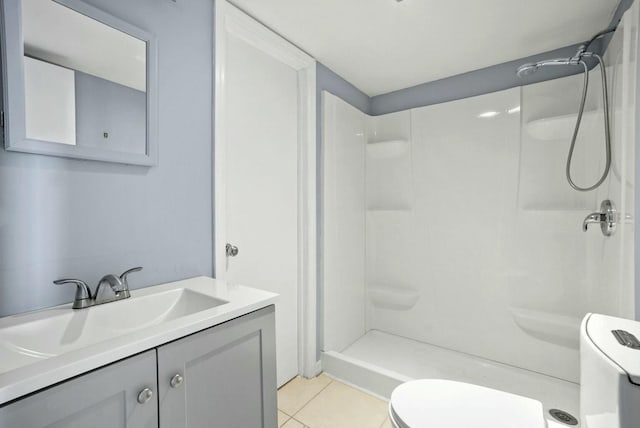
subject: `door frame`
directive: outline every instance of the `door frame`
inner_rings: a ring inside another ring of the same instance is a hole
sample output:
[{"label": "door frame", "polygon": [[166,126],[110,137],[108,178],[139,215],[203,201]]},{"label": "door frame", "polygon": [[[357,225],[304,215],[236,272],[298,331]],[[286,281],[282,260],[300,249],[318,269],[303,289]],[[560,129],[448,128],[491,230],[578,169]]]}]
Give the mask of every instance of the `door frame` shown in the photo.
[{"label": "door frame", "polygon": [[316,190],[316,60],[291,43],[225,0],[215,0],[214,30],[215,62],[214,112],[213,175],[214,203],[214,276],[218,279],[225,280],[225,269],[217,269],[226,265],[224,233],[217,233],[225,230],[226,188],[225,184],[226,168],[226,152],[224,144],[215,144],[226,140],[224,102],[225,98],[224,83],[225,79],[227,35],[231,34],[296,70],[298,78],[298,152],[297,163],[298,223],[297,227],[298,253],[298,374],[310,378],[320,373],[320,365],[316,357],[316,277],[317,273]]}]

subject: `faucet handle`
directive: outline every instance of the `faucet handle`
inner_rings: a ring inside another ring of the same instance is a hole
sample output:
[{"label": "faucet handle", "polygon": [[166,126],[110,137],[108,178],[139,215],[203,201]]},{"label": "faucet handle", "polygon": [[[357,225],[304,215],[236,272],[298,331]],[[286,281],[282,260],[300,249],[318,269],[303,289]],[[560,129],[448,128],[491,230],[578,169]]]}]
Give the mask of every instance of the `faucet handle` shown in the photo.
[{"label": "faucet handle", "polygon": [[583,221],[582,228],[584,232],[587,232],[589,223],[590,224],[600,224],[604,221],[606,221],[605,217],[604,219],[604,214],[596,212],[588,215],[587,215]]},{"label": "faucet handle", "polygon": [[603,235],[608,237],[615,233],[617,224],[619,221],[619,215],[612,201],[608,200],[603,200],[600,207],[600,212],[595,212],[588,215],[585,218],[582,225],[583,231],[587,232],[589,224],[600,224]]},{"label": "faucet handle", "polygon": [[141,271],[144,268],[140,267],[135,267],[130,269],[129,269],[124,272],[120,275],[120,278],[124,285],[126,290],[130,289],[129,288],[127,280],[127,276],[132,273]]},{"label": "faucet handle", "polygon": [[91,306],[92,302],[92,296],[91,291],[87,284],[84,281],[76,279],[59,279],[52,282],[57,285],[64,284],[75,284],[77,287],[74,301],[73,305],[73,309],[79,309]]}]

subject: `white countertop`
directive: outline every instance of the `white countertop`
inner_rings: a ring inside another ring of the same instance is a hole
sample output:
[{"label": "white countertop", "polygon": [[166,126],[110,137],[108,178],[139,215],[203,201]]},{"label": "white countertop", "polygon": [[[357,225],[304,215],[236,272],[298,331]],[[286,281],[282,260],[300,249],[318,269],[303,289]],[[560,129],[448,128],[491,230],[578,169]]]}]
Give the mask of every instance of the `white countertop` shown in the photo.
[{"label": "white countertop", "polygon": [[[207,277],[198,277],[130,291],[132,298],[74,311],[69,304],[43,310],[0,318],[0,405],[48,386],[144,351],[276,303],[277,295],[272,293],[240,285],[233,285]],[[28,330],[29,325],[59,317],[83,317],[95,315],[104,319],[106,314],[113,317],[108,323],[117,323],[123,327],[118,333],[100,337],[99,333],[84,345],[78,344],[59,354],[48,354],[36,352],[17,352],[11,341],[3,337],[3,331],[8,331],[15,336],[15,331]],[[119,305],[127,301],[129,310],[138,298],[180,289],[186,289],[227,302],[216,306],[187,315],[164,321],[141,326],[139,319],[131,320],[118,316]]]}]

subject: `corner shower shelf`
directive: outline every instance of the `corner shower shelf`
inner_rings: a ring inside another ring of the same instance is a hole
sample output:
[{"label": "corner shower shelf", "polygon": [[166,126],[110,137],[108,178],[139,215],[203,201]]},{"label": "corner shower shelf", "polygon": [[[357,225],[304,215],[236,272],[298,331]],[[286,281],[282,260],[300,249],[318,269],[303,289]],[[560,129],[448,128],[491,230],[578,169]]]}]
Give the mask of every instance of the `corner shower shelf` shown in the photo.
[{"label": "corner shower shelf", "polygon": [[409,149],[409,141],[398,139],[396,140],[369,141],[366,146],[367,154],[373,158],[378,159],[383,159],[396,158],[405,155]]},{"label": "corner shower shelf", "polygon": [[384,284],[376,284],[368,288],[368,295],[369,299],[374,306],[378,308],[405,311],[413,308],[419,299],[420,293],[416,290],[412,288],[399,286],[392,286]]},{"label": "corner shower shelf", "polygon": [[[574,130],[577,118],[577,113],[548,117],[531,121],[526,124],[526,129],[530,136],[536,139],[547,141],[561,139],[571,138],[572,134]],[[594,125],[599,125],[603,123],[603,110],[592,110],[590,111],[585,111],[582,117],[581,126],[582,129],[589,128]]]},{"label": "corner shower shelf", "polygon": [[579,349],[579,329],[582,318],[543,311],[516,307],[510,307],[509,309],[516,324],[524,331],[532,336],[545,341],[573,349]]}]

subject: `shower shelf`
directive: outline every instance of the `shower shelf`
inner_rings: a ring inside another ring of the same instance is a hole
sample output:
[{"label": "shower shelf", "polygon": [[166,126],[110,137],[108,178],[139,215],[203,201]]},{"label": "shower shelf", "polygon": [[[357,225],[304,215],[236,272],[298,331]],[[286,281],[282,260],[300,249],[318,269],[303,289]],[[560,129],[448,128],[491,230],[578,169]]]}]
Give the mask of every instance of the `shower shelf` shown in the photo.
[{"label": "shower shelf", "polygon": [[573,349],[579,349],[579,328],[581,321],[581,317],[553,313],[545,311],[529,309],[517,307],[510,307],[509,309],[516,324],[524,331],[532,336],[545,341]]},{"label": "shower shelf", "polygon": [[374,306],[378,308],[402,311],[413,308],[419,299],[420,293],[416,290],[412,288],[399,286],[392,286],[384,284],[376,284],[368,287],[368,295],[369,299]]},{"label": "shower shelf", "polygon": [[[536,139],[546,141],[571,138],[577,119],[577,113],[548,117],[534,120],[527,123],[526,128],[530,136]],[[590,111],[585,111],[582,117],[581,129],[591,128],[593,125],[599,126],[603,125],[603,110],[592,110]]]}]

